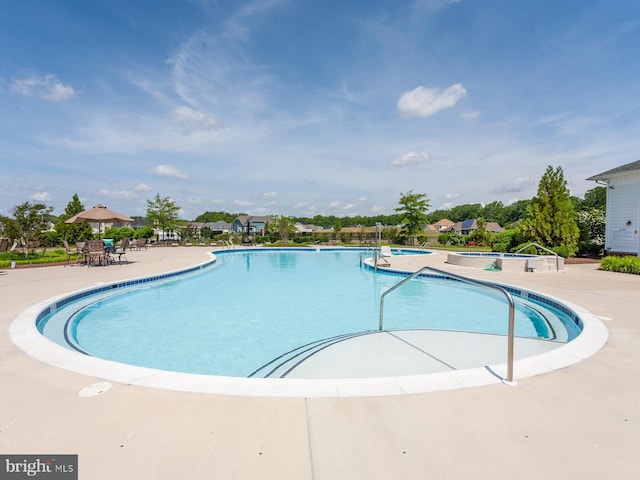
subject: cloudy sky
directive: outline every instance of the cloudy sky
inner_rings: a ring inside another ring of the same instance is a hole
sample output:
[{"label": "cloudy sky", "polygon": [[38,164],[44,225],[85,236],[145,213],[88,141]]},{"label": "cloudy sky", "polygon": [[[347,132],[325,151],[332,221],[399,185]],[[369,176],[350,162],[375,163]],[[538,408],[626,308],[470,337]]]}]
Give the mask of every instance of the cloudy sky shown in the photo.
[{"label": "cloudy sky", "polygon": [[401,194],[411,190],[428,195],[432,210],[468,203],[510,202],[535,196],[539,180],[548,165],[563,167],[571,194],[579,196],[596,185],[585,178],[640,158],[640,3],[636,0],[524,1],[502,0],[166,0],[107,0],[77,1],[23,0],[0,4],[0,215],[26,201],[47,203],[59,215],[76,192],[87,207],[100,203],[129,215],[145,215],[147,203],[156,193],[174,200],[182,209],[182,218],[190,219],[207,210],[304,216],[392,214]]}]

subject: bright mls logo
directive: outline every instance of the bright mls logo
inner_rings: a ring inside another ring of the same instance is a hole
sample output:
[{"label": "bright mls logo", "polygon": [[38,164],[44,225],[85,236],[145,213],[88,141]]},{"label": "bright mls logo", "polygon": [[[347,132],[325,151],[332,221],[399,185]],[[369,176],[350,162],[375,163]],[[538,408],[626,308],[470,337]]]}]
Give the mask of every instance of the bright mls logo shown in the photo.
[{"label": "bright mls logo", "polygon": [[65,480],[78,480],[78,455],[0,455],[0,480],[32,479]]}]

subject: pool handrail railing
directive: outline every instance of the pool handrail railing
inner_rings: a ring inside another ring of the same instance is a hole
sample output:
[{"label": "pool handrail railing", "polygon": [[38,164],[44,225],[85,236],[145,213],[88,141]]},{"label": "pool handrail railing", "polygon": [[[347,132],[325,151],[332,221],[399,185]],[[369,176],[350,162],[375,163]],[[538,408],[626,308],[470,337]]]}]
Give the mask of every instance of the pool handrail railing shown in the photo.
[{"label": "pool handrail railing", "polygon": [[508,346],[507,353],[507,378],[505,383],[511,385],[515,385],[513,378],[514,344],[515,316],[515,303],[511,294],[504,288],[498,285],[479,280],[477,280],[451,273],[429,266],[425,266],[405,278],[381,294],[380,301],[379,324],[379,331],[383,331],[384,300],[386,295],[390,293],[411,280],[417,277],[427,270],[433,271],[445,277],[449,277],[459,281],[471,284],[478,286],[497,290],[504,294],[509,304]]},{"label": "pool handrail railing", "polygon": [[545,251],[555,256],[556,258],[556,265],[557,271],[560,271],[559,266],[559,255],[555,252],[534,242],[531,242],[519,249],[515,252],[513,253],[515,254],[519,253],[524,250],[531,246],[535,246],[535,247]]}]

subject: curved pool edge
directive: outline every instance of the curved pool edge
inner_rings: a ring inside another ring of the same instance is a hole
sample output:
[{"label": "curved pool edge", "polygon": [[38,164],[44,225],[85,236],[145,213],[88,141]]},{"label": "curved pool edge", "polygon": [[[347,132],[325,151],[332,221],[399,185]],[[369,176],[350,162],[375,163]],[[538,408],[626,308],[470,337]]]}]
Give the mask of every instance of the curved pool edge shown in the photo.
[{"label": "curved pool edge", "polygon": [[[50,365],[77,373],[125,384],[179,391],[212,394],[264,397],[356,397],[413,394],[449,390],[501,383],[506,376],[506,363],[452,371],[414,375],[366,378],[322,379],[283,379],[275,378],[261,379],[217,376],[174,372],[129,365],[88,356],[65,348],[47,339],[38,331],[36,322],[41,312],[54,303],[75,294],[93,290],[98,287],[93,286],[38,302],[19,314],[9,325],[9,336],[15,345],[30,356]],[[608,329],[598,318],[582,307],[546,294],[541,294],[564,304],[578,315],[583,325],[582,333],[569,343],[548,352],[514,361],[515,381],[546,373],[575,364],[593,355],[608,342]],[[215,253],[210,253],[213,259],[191,267],[172,271],[162,275],[179,275],[215,262]],[[150,278],[156,275],[132,279],[132,281]],[[119,284],[124,282],[112,282],[104,286]]]}]

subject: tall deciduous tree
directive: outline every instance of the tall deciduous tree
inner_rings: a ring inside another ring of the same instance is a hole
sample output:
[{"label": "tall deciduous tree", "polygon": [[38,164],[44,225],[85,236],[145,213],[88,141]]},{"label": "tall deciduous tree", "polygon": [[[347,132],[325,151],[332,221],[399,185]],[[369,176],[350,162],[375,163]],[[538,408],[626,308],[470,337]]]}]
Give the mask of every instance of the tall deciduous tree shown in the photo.
[{"label": "tall deciduous tree", "polygon": [[403,230],[407,237],[412,237],[423,232],[423,227],[427,222],[427,217],[426,213],[430,205],[426,194],[410,192],[402,193],[399,202],[400,206],[394,210],[402,215]]},{"label": "tall deciduous tree", "polygon": [[606,209],[606,195],[607,189],[603,186],[599,186],[589,190],[585,192],[583,200],[580,203],[580,210],[586,210],[592,208],[598,209],[604,212]]},{"label": "tall deciduous tree", "polygon": [[179,218],[178,213],[180,209],[170,197],[162,197],[157,193],[153,200],[147,200],[147,217],[149,221],[153,222],[154,226],[161,229],[163,240],[167,231],[171,232],[177,229],[179,225]]},{"label": "tall deciduous tree", "polygon": [[40,203],[33,204],[28,201],[24,203],[13,207],[11,211],[13,218],[3,217],[0,219],[4,225],[4,232],[11,240],[19,240],[24,246],[25,254],[28,254],[30,247],[48,226],[53,208]]},{"label": "tall deciduous tree", "polygon": [[564,175],[561,166],[555,169],[549,165],[540,181],[537,196],[533,198],[527,209],[525,217],[519,226],[520,231],[524,240],[536,242],[546,247],[563,247],[564,252],[569,255],[574,255],[579,237],[579,231],[576,221],[576,215]]}]

